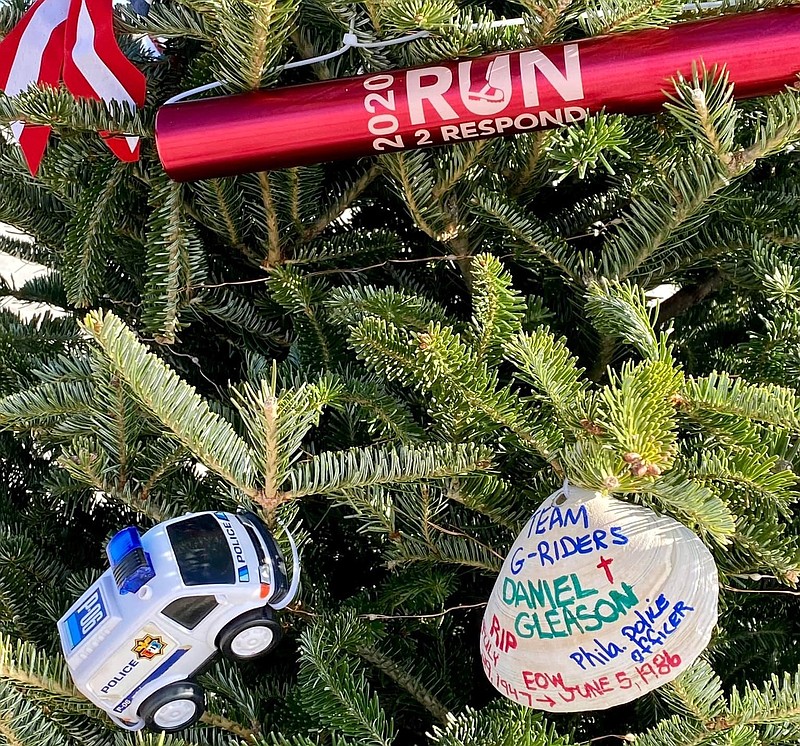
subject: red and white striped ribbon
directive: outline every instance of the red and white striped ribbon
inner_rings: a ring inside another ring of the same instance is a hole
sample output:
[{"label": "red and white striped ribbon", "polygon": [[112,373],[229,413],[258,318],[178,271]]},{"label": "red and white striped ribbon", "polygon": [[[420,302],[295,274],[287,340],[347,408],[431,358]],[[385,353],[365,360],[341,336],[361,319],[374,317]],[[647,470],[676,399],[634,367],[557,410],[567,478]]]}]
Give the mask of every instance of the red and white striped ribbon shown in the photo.
[{"label": "red and white striped ribbon", "polygon": [[[140,107],[144,104],[146,85],[145,77],[122,53],[114,36],[111,0],[36,0],[17,25],[0,43],[0,88],[9,96],[17,95],[33,84],[58,86],[60,79],[75,96],[97,100],[125,102]],[[21,147],[31,174],[37,172],[46,148],[51,127],[16,122],[11,125],[12,133]],[[100,132],[107,145],[120,160],[131,162],[139,159],[139,138]]]}]

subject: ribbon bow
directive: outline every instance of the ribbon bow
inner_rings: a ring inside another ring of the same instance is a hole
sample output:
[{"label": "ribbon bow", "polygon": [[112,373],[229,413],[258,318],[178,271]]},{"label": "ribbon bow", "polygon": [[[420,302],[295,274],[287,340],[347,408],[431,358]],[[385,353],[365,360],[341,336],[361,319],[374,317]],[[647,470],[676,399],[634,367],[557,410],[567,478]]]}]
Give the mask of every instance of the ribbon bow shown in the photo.
[{"label": "ribbon bow", "polygon": [[[117,44],[113,29],[112,0],[36,0],[12,31],[0,43],[0,88],[9,96],[17,95],[33,84],[48,84],[57,88],[61,79],[74,96],[97,100],[126,102],[140,107],[144,104],[146,85],[145,77],[124,55]],[[35,175],[43,158],[51,128],[47,126],[13,122],[11,126],[12,133],[21,147],[30,172]],[[100,132],[101,136],[114,154],[122,161],[133,162],[139,158],[139,138]]]}]

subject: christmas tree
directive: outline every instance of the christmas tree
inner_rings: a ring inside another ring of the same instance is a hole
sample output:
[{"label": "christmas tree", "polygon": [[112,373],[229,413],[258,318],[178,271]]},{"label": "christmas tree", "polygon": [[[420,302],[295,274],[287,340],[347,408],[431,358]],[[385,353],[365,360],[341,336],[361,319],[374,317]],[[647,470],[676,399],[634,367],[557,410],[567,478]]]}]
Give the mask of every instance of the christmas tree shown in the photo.
[{"label": "christmas tree", "polygon": [[[675,2],[523,0],[154,0],[148,8],[114,5],[120,46],[148,79],[144,109],[77,99],[66,90],[43,87],[0,98],[0,219],[25,235],[2,237],[0,249],[53,270],[2,295],[45,302],[67,312],[26,321],[0,309],[0,740],[9,744],[393,744],[547,746],[635,739],[641,746],[787,744],[800,741],[800,655],[794,598],[800,564],[795,505],[800,431],[800,268],[795,145],[800,139],[800,100],[794,91],[736,104],[724,68],[676,78],[669,105],[655,117],[596,115],[582,125],[370,158],[177,184],[164,175],[152,141],[155,109],[172,95],[218,79],[227,93],[314,81],[745,11],[771,2],[696,10]],[[534,509],[565,480],[673,516],[696,533],[714,554],[721,585],[719,624],[704,657],[676,680],[622,708],[574,715],[544,714],[498,696],[483,674],[478,643],[483,607],[510,545]],[[271,656],[242,665],[220,660],[201,676],[208,708],[197,726],[174,735],[124,733],[74,688],[61,653],[55,621],[107,566],[104,546],[123,525],[146,527],[189,511],[234,509],[257,510],[289,554],[283,524],[301,541],[302,596],[279,616],[286,638]],[[54,128],[48,149],[34,178],[7,126],[20,121]],[[357,47],[333,59],[288,71],[283,64],[332,52],[349,31],[364,45],[421,30],[430,35],[395,47]],[[97,132],[141,136],[140,162],[118,162]],[[23,16],[25,1],[2,5],[0,33],[6,34]],[[520,24],[492,26],[500,18],[522,18]]]}]

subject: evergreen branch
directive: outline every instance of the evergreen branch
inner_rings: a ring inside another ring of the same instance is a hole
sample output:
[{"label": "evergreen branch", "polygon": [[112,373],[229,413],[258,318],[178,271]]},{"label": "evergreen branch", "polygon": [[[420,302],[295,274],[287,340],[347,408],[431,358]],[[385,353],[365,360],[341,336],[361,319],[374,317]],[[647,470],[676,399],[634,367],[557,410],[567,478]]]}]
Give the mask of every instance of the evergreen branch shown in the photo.
[{"label": "evergreen branch", "polygon": [[0,172],[0,219],[14,228],[33,237],[28,251],[24,251],[24,245],[21,241],[16,243],[14,254],[31,261],[44,261],[53,268],[58,268],[59,254],[55,248],[63,246],[67,225],[72,207],[65,199],[38,185],[34,186],[14,173],[16,169],[8,164],[8,157],[4,159],[4,168]]},{"label": "evergreen branch", "polygon": [[356,648],[356,652],[365,660],[377,668],[398,685],[406,691],[440,722],[446,723],[450,715],[448,708],[412,674],[401,666],[394,660],[380,651],[375,646],[361,645]]},{"label": "evergreen branch", "polygon": [[519,526],[525,521],[529,514],[525,506],[520,505],[516,495],[510,484],[494,475],[483,473],[448,480],[446,490],[446,497],[471,510],[488,517],[497,525],[505,527],[510,531],[517,531]]},{"label": "evergreen branch", "polygon": [[682,393],[684,400],[680,406],[690,414],[695,410],[700,410],[695,416],[704,412],[735,416],[749,420],[754,420],[789,429],[794,432],[800,432],[800,400],[794,392],[787,388],[770,384],[754,385],[730,376],[726,373],[713,372],[707,377],[689,379]]},{"label": "evergreen branch", "polygon": [[[187,736],[187,730],[182,737],[177,735],[164,733],[150,732],[147,730],[137,731],[136,737],[136,746],[211,746],[211,742],[216,746],[218,742],[206,740],[190,740]],[[118,744],[122,742],[120,737],[124,738],[119,731],[118,726],[113,726],[114,730],[112,743]],[[105,740],[99,744],[94,744],[91,746],[109,746],[108,735]],[[208,738],[208,733],[203,734]],[[88,741],[84,746],[89,746]]]},{"label": "evergreen branch", "polygon": [[384,255],[394,253],[400,249],[399,237],[394,233],[387,230],[377,229],[352,229],[345,233],[324,236],[320,238],[310,240],[304,245],[294,248],[292,252],[292,257],[285,260],[283,264],[290,265],[321,263],[328,263],[366,254],[371,255]]},{"label": "evergreen branch", "polygon": [[550,139],[547,154],[548,166],[558,175],[553,185],[558,185],[573,173],[581,179],[602,169],[612,175],[616,172],[609,157],[618,160],[627,160],[630,143],[623,124],[625,120],[619,115],[608,115],[601,111],[585,120],[582,127],[570,127],[556,130]]},{"label": "evergreen branch", "polygon": [[23,233],[16,231],[10,226],[6,230],[6,234],[0,237],[0,252],[27,261],[47,265],[52,265],[54,258],[53,253],[49,247],[43,246]]},{"label": "evergreen branch", "polygon": [[291,168],[287,170],[287,174],[290,185],[290,213],[295,230],[298,234],[302,234],[304,229],[303,223],[300,212],[300,186],[297,168]]},{"label": "evergreen branch", "polygon": [[131,34],[145,33],[152,37],[177,38],[190,38],[210,44],[214,42],[207,16],[185,4],[176,3],[174,4],[158,3],[149,8],[146,17],[133,12],[124,5],[115,6],[116,21],[123,32]]},{"label": "evergreen branch", "polygon": [[731,450],[723,448],[718,449],[704,448],[685,466],[691,477],[699,481],[713,481],[757,496],[763,505],[773,504],[778,512],[789,520],[792,514],[792,506],[797,500],[797,496],[792,489],[798,482],[798,478],[791,469],[783,468],[778,456],[746,448]]},{"label": "evergreen branch", "polygon": [[447,323],[450,319],[445,310],[440,304],[418,295],[414,295],[391,288],[377,288],[371,285],[358,287],[344,286],[333,289],[325,300],[325,304],[330,310],[330,319],[336,326],[353,327],[368,316],[376,317],[399,327],[423,330],[433,321]]},{"label": "evergreen branch", "polygon": [[583,25],[589,29],[592,35],[607,34],[621,31],[665,26],[674,23],[684,11],[685,7],[680,0],[627,0],[617,3],[601,2],[597,7],[593,7],[587,18],[583,19]]},{"label": "evergreen branch", "polygon": [[552,431],[547,422],[534,420],[520,401],[518,394],[510,387],[498,388],[497,372],[489,373],[486,364],[476,361],[474,355],[451,328],[437,323],[430,323],[426,331],[411,333],[376,317],[366,317],[351,331],[350,342],[359,357],[391,379],[401,379],[415,384],[427,394],[437,411],[450,412],[464,429],[468,425],[494,432],[499,424],[506,428],[517,438],[549,459],[558,447],[559,434]]},{"label": "evergreen branch", "polygon": [[255,466],[262,476],[263,484],[259,500],[267,509],[279,496],[280,487],[285,480],[291,463],[295,460],[302,441],[312,427],[318,424],[323,407],[336,401],[342,388],[339,381],[331,377],[321,377],[315,384],[306,384],[278,393],[276,389],[276,370],[273,366],[272,382],[262,378],[256,386],[246,382],[235,389],[234,403],[239,411],[245,426],[246,438],[252,446],[251,451]]},{"label": "evergreen branch", "polygon": [[[267,500],[274,500],[277,496],[279,486],[284,474],[279,472],[279,460],[281,454],[285,459],[288,454],[282,453],[279,447],[277,419],[278,399],[267,391],[267,396],[263,396],[260,402],[259,412],[263,425],[263,476],[264,490]],[[264,388],[262,383],[262,395],[264,392]]]},{"label": "evergreen branch", "polygon": [[479,711],[467,706],[462,712],[452,716],[444,726],[434,725],[430,736],[433,746],[568,746],[571,742],[567,736],[557,736],[554,725],[544,718],[542,713],[507,700],[498,698]]},{"label": "evergreen branch", "polygon": [[[760,691],[750,683],[741,690],[735,686],[730,695],[729,715],[725,719],[727,726],[742,725],[769,725],[774,724],[787,728],[800,725],[800,670],[793,673],[785,672],[780,677],[774,673]],[[797,731],[796,727],[791,730]]]},{"label": "evergreen branch", "polygon": [[587,383],[581,380],[582,369],[577,366],[577,362],[566,346],[564,338],[557,340],[545,326],[530,334],[519,334],[505,345],[506,358],[520,369],[519,376],[537,389],[542,394],[545,401],[552,405],[563,425],[575,429],[580,428],[580,421],[586,417],[587,406],[586,395]]},{"label": "evergreen branch", "polygon": [[231,733],[235,736],[249,743],[256,743],[257,737],[254,731],[235,721],[218,713],[213,713],[206,711],[201,718],[202,722],[212,727]]},{"label": "evergreen branch", "polygon": [[359,408],[367,417],[372,429],[382,433],[390,439],[411,442],[423,440],[425,431],[415,420],[413,414],[404,402],[390,394],[377,380],[361,380],[347,377],[344,382],[344,387],[341,397],[342,402],[351,403]]},{"label": "evergreen branch", "polygon": [[292,319],[294,327],[298,335],[298,345],[302,347],[304,362],[315,367],[330,367],[335,357],[334,335],[330,332],[322,302],[325,285],[319,280],[313,281],[302,275],[296,269],[285,267],[273,268],[267,284],[274,300],[293,314]]},{"label": "evergreen branch", "polygon": [[49,641],[51,634],[49,619],[43,616],[47,602],[45,594],[53,587],[63,583],[67,573],[65,567],[50,556],[35,528],[29,532],[24,525],[4,525],[0,529],[0,608],[2,612],[2,629],[30,642]]},{"label": "evergreen branch", "polygon": [[283,260],[277,215],[268,173],[260,171],[257,175],[264,211],[266,218],[268,246],[267,256],[262,263],[262,268],[267,269],[278,267],[282,264]]},{"label": "evergreen branch", "polygon": [[434,187],[434,179],[424,153],[418,152],[397,153],[385,157],[388,170],[394,178],[400,195],[403,199],[416,226],[430,237],[438,241],[443,233],[440,224],[442,215],[437,214],[437,206],[428,201]]},{"label": "evergreen branch", "polygon": [[724,167],[729,168],[732,161],[731,149],[733,145],[737,119],[739,114],[733,100],[733,85],[729,81],[727,70],[720,71],[715,67],[708,71],[703,63],[699,65],[693,64],[691,80],[685,80],[681,75],[675,83],[675,93],[670,95],[665,107],[681,125],[684,130],[692,134],[697,142],[716,158]]},{"label": "evergreen branch", "polygon": [[[516,198],[520,197],[530,185],[539,168],[541,159],[545,151],[547,142],[554,136],[552,131],[538,131],[527,134],[524,138],[525,157],[521,166],[507,176],[515,180],[508,193],[511,197]],[[522,146],[523,137],[520,142]]]},{"label": "evergreen branch", "polygon": [[[210,318],[222,324],[233,333],[246,337],[253,337],[271,345],[279,344],[283,341],[278,324],[274,321],[266,318],[264,313],[249,299],[217,286],[213,290],[199,292],[186,310],[187,314],[203,320]],[[196,285],[197,289],[210,286]]]},{"label": "evergreen branch", "polygon": [[352,508],[358,518],[358,533],[376,533],[391,536],[396,535],[396,509],[391,493],[388,488],[379,485],[359,488],[352,490],[345,490],[340,494],[335,493],[328,498],[335,504],[341,504]]},{"label": "evergreen branch", "polygon": [[320,618],[303,632],[300,639],[301,665],[300,678],[302,698],[318,720],[349,737],[357,739],[359,744],[372,744],[376,746],[390,746],[394,739],[394,723],[387,718],[376,694],[371,692],[363,671],[353,666],[348,658],[340,653],[341,648],[350,648],[354,643],[347,638],[361,631],[361,627],[354,623],[352,616]]},{"label": "evergreen branch", "polygon": [[127,424],[128,412],[127,401],[121,383],[118,378],[112,378],[111,383],[115,396],[114,405],[109,413],[115,427],[116,441],[116,448],[119,466],[116,482],[116,490],[121,493],[127,485],[129,474],[128,431]]},{"label": "evergreen branch", "polygon": [[[274,731],[269,734],[269,740],[264,740],[258,741],[258,746],[321,746],[319,739],[296,734],[288,737]],[[340,736],[334,734],[330,736],[330,740],[326,742],[326,746],[354,746],[352,742]],[[328,734],[325,734],[325,738],[328,739]]]},{"label": "evergreen branch", "polygon": [[0,11],[0,37],[4,37],[17,25],[28,8],[24,0],[12,0],[4,5]]},{"label": "evergreen branch", "polygon": [[577,251],[561,238],[552,234],[531,215],[525,214],[520,206],[509,198],[497,193],[479,189],[475,190],[474,207],[477,212],[500,226],[513,240],[517,248],[517,258],[521,258],[528,254],[543,258],[577,284],[582,285],[590,273],[589,255],[584,252]]},{"label": "evergreen branch", "polygon": [[19,739],[13,728],[10,718],[0,715],[0,735],[8,746],[25,746],[23,740]]},{"label": "evergreen branch", "polygon": [[683,380],[682,374],[671,365],[658,361],[646,361],[637,365],[626,363],[619,374],[611,374],[610,384],[598,392],[595,398],[596,409],[593,416],[593,426],[601,430],[599,434],[603,441],[613,445],[621,455],[634,453],[639,457],[634,460],[649,464],[657,464],[663,469],[670,464],[677,436],[677,426],[673,398]]},{"label": "evergreen branch", "polygon": [[[411,531],[401,532],[401,539],[389,549],[389,568],[412,563],[435,564],[448,564],[474,569],[488,573],[497,573],[502,565],[504,558],[489,546],[464,532],[448,530],[433,523],[431,513],[439,506],[432,504],[431,495],[433,491],[423,485],[420,491],[420,499],[414,504],[417,514],[413,522],[419,525]],[[442,507],[446,506],[446,502],[440,501]]]},{"label": "evergreen branch", "polygon": [[665,698],[670,704],[672,709],[677,710],[685,714],[693,720],[704,723],[722,715],[727,708],[722,687],[722,682],[707,662],[701,659],[697,661],[677,678],[665,686],[662,691]]},{"label": "evergreen branch", "polygon": [[[188,450],[182,445],[169,441],[163,445],[169,446],[166,452],[162,452],[160,458],[156,461],[147,478],[142,484],[139,491],[142,503],[146,503],[151,493],[157,484],[162,478],[166,474],[183,458],[188,455]],[[151,464],[154,462],[148,460]]]},{"label": "evergreen branch", "polygon": [[244,194],[238,179],[210,179],[192,183],[192,190],[198,201],[197,207],[194,211],[195,219],[208,226],[225,239],[226,243],[235,248],[249,259],[255,259],[255,255],[245,243],[243,237],[242,217]]},{"label": "evergreen branch", "polygon": [[607,247],[603,275],[623,279],[635,272],[648,260],[659,258],[671,250],[673,236],[680,230],[687,232],[699,223],[702,211],[712,207],[712,198],[750,170],[756,162],[782,149],[800,136],[800,98],[796,91],[787,92],[767,102],[767,118],[756,140],[750,147],[728,152],[734,140],[728,121],[734,112],[727,89],[725,76],[712,81],[713,74],[700,83],[678,83],[678,95],[673,99],[672,112],[686,128],[698,130],[707,151],[671,164],[667,173],[630,207],[621,229]]},{"label": "evergreen branch", "polygon": [[127,485],[119,486],[118,480],[113,479],[114,466],[106,451],[95,441],[86,438],[75,441],[71,447],[65,447],[56,461],[73,479],[92,488],[92,489],[110,497],[134,511],[147,515],[155,522],[163,521],[172,516],[165,513],[155,501],[151,500],[146,501],[138,495],[132,494]]},{"label": "evergreen branch", "polygon": [[115,371],[126,383],[143,406],[155,415],[200,461],[249,496],[255,496],[255,474],[252,454],[227,421],[213,412],[204,400],[170,368],[144,347],[122,321],[111,313],[90,312],[82,325],[98,344]]},{"label": "evergreen branch", "polygon": [[479,157],[487,146],[493,145],[490,140],[482,140],[474,142],[460,143],[447,150],[448,159],[445,163],[448,167],[437,181],[431,196],[439,202],[466,175],[475,164],[479,162]]},{"label": "evergreen branch", "polygon": [[276,78],[284,46],[289,38],[292,17],[297,8],[296,0],[226,0],[220,6],[216,6],[216,37],[218,54],[214,58],[212,65],[216,79],[226,81],[233,87],[240,90],[256,90],[270,84]]},{"label": "evergreen branch", "polygon": [[490,363],[495,363],[501,358],[503,346],[515,334],[520,330],[525,305],[522,296],[512,288],[511,276],[503,268],[499,260],[490,254],[481,254],[473,258],[471,266],[473,309],[472,329],[473,335],[473,351],[478,361],[485,360]]},{"label": "evergreen branch", "polygon": [[729,546],[736,530],[736,520],[727,505],[707,487],[680,474],[673,470],[645,487],[641,492],[656,499],[663,507],[665,511],[679,517],[682,522],[708,536],[720,546]]},{"label": "evergreen branch", "polygon": [[53,746],[57,744],[72,744],[79,743],[96,744],[103,743],[109,736],[108,723],[86,718],[85,714],[77,712],[68,704],[62,709],[58,709],[51,696],[43,695],[30,689],[20,690],[4,681],[0,686],[0,712],[4,713],[3,722],[5,726],[4,731],[11,735],[11,744]]},{"label": "evergreen branch", "polygon": [[286,2],[280,7],[278,0],[262,0],[251,5],[255,12],[253,21],[254,37],[249,45],[250,53],[248,64],[243,73],[248,89],[254,90],[262,87],[262,79],[270,57],[277,56],[274,50],[269,49],[277,36],[274,26],[278,25],[276,16],[280,13],[288,15],[294,11],[294,2]]},{"label": "evergreen branch", "polygon": [[303,240],[307,242],[316,238],[333,222],[343,214],[345,210],[353,204],[382,171],[383,167],[382,163],[375,162],[349,187],[345,190],[339,199],[330,207],[311,225],[306,228],[303,233]]},{"label": "evergreen branch", "polygon": [[636,746],[673,746],[677,744],[684,746],[699,746],[709,741],[713,734],[704,724],[693,721],[681,716],[674,716],[659,722],[655,727],[642,734],[637,735]]},{"label": "evergreen branch", "polygon": [[188,302],[194,283],[205,281],[207,274],[206,259],[201,243],[193,227],[184,213],[184,202],[181,186],[162,176],[154,180],[151,204],[153,208],[148,225],[146,244],[147,250],[148,280],[144,295],[145,312],[144,318],[147,328],[158,333],[160,342],[172,344],[180,327],[180,310]]},{"label": "evergreen branch", "polygon": [[114,201],[121,183],[131,170],[118,162],[99,165],[90,185],[84,192],[75,215],[69,226],[65,241],[65,260],[71,270],[63,276],[68,303],[75,307],[87,307],[94,304],[99,294],[110,251],[110,228],[113,224]]},{"label": "evergreen branch", "polygon": [[733,154],[731,167],[741,172],[746,171],[758,160],[780,151],[797,139],[800,134],[800,97],[796,88],[789,88],[783,93],[766,99],[764,103],[766,110],[766,119],[761,126],[752,145]]},{"label": "evergreen branch", "polygon": [[101,715],[92,704],[87,701],[73,685],[65,663],[46,656],[32,644],[14,640],[8,636],[0,634],[0,678],[17,688],[57,697],[62,706],[67,706],[92,718],[97,718]]},{"label": "evergreen branch", "polygon": [[476,412],[482,413],[490,420],[505,427],[524,444],[537,452],[546,460],[550,461],[554,456],[562,436],[549,428],[547,423],[541,421],[537,422],[527,417],[515,393],[509,389],[499,391],[488,401],[479,394],[467,389],[463,389],[459,392],[463,395],[465,403]]},{"label": "evergreen branch", "polygon": [[[69,305],[67,300],[64,280],[59,272],[53,271],[39,274],[26,281],[19,291],[11,291],[8,295],[23,301],[46,304],[46,306],[67,310]],[[70,318],[59,317],[63,319],[62,324],[69,325],[74,321]]]},{"label": "evergreen branch", "polygon": [[4,427],[25,428],[40,420],[58,418],[72,414],[80,414],[86,411],[93,403],[94,390],[83,381],[59,381],[30,387],[17,393],[8,395],[0,400],[0,422]]},{"label": "evergreen branch", "polygon": [[746,512],[742,511],[737,520],[732,549],[723,559],[725,563],[737,571],[770,570],[788,584],[796,584],[800,567],[800,548],[797,537],[787,532],[771,508],[757,503]]},{"label": "evergreen branch", "polygon": [[617,233],[606,245],[601,262],[601,274],[608,278],[615,277],[622,280],[634,274],[648,259],[653,265],[671,251],[671,239],[681,230],[688,232],[700,224],[704,210],[710,210],[717,194],[730,185],[733,176],[718,160],[707,155],[697,153],[690,159],[671,164],[669,171],[628,208]]},{"label": "evergreen branch", "polygon": [[652,311],[648,308],[647,299],[641,287],[628,282],[616,283],[604,279],[589,286],[586,309],[596,328],[603,334],[620,339],[633,346],[646,358],[654,360],[669,360],[665,337],[658,338],[653,328],[658,309]]},{"label": "evergreen branch", "polygon": [[349,341],[359,357],[378,373],[382,373],[390,380],[403,380],[406,374],[410,377],[414,375],[416,356],[411,344],[410,334],[393,323],[381,318],[366,316],[351,329]]},{"label": "evergreen branch", "polygon": [[465,444],[438,444],[433,445],[409,447],[401,446],[393,448],[376,446],[323,453],[297,465],[288,474],[290,496],[297,497],[312,494],[323,494],[382,484],[395,484],[467,474],[475,470],[488,468],[490,464],[490,452],[486,448]]},{"label": "evergreen branch", "polygon": [[147,140],[152,137],[153,125],[150,119],[152,111],[141,110],[126,102],[115,100],[97,100],[75,96],[64,88],[31,85],[28,89],[15,96],[0,95],[0,123],[7,125],[17,121],[50,126],[59,129],[75,130],[96,136],[98,131],[131,136],[135,135]]}]

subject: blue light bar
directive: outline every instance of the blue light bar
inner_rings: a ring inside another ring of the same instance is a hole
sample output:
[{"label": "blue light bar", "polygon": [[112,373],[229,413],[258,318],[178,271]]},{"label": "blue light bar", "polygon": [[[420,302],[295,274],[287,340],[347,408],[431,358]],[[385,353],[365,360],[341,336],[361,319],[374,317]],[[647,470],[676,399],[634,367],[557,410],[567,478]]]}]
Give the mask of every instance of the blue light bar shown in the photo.
[{"label": "blue light bar", "polygon": [[115,534],[109,542],[106,549],[113,575],[121,594],[134,593],[155,577],[155,572],[148,554],[144,551],[137,527],[128,527]]}]

